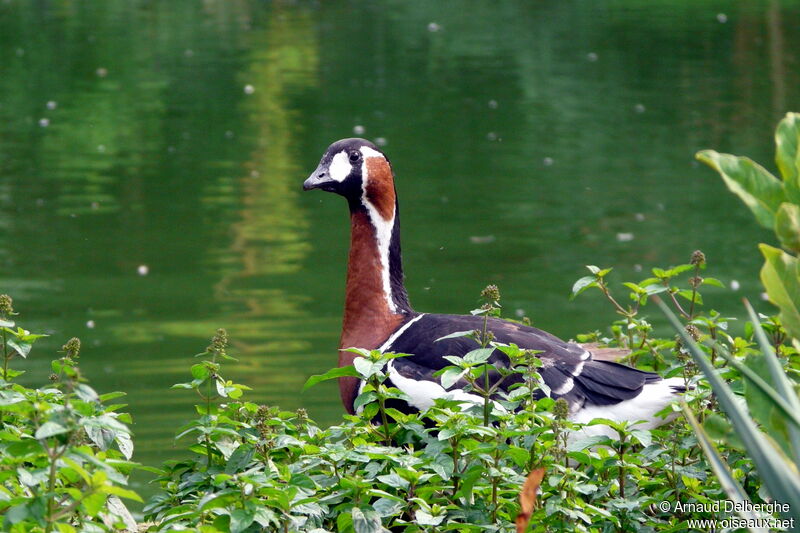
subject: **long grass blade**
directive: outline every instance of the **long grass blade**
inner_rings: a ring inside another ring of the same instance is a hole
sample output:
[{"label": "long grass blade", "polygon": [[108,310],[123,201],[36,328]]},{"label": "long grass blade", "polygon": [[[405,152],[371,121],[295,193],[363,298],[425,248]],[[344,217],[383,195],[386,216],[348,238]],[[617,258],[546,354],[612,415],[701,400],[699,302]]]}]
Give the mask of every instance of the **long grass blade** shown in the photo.
[{"label": "long grass blade", "polygon": [[[728,465],[720,455],[703,428],[696,419],[692,411],[686,403],[682,403],[681,407],[687,420],[693,428],[708,461],[713,470],[730,500],[736,503],[742,503],[749,500],[741,486],[734,478],[732,473]],[[737,513],[746,520],[759,518],[750,510],[745,506],[737,506],[737,509],[743,509]],[[761,528],[747,528],[751,531],[756,532],[765,532],[768,530]],[[752,523],[758,523],[757,520]]]},{"label": "long grass blade", "polygon": [[[759,320],[752,306],[745,300],[745,306],[747,310],[754,327],[754,332],[770,372],[774,387],[778,393],[791,407],[794,413],[800,413],[800,400],[794,390],[793,386],[786,376],[785,372],[762,328]],[[790,441],[794,458],[796,464],[800,462],[800,428],[790,424],[789,429]]]},{"label": "long grass blade", "polygon": [[689,335],[680,322],[666,305],[659,299],[654,299],[679,335],[684,345],[703,372],[714,390],[719,404],[727,414],[737,433],[744,444],[770,494],[779,501],[789,503],[790,511],[785,515],[795,517],[800,523],[800,479],[793,467],[780,452],[760,431],[745,410],[739,406],[731,389],[719,375],[704,353]]},{"label": "long grass blade", "polygon": [[713,346],[724,359],[762,392],[767,395],[780,410],[784,416],[798,428],[800,429],[800,407],[796,408],[789,404],[789,402],[780,395],[778,391],[769,384],[760,376],[750,368],[743,364],[728,352],[727,348],[715,342]]}]

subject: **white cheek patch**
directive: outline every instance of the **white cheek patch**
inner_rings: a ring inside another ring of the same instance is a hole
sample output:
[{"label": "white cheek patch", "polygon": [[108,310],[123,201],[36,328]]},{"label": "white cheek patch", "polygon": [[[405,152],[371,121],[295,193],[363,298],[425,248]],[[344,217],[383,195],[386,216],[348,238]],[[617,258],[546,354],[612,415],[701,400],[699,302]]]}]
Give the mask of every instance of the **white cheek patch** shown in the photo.
[{"label": "white cheek patch", "polygon": [[334,156],[329,165],[329,176],[335,181],[340,183],[344,181],[351,172],[351,166],[348,159],[348,155],[343,151]]}]

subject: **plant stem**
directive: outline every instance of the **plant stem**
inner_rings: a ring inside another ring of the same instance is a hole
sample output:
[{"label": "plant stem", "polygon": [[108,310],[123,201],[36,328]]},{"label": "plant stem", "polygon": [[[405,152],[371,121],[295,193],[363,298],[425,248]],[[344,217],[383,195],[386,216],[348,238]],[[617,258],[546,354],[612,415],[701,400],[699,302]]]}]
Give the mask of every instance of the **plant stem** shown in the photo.
[{"label": "plant stem", "polygon": [[453,489],[453,498],[455,499],[459,486],[459,478],[457,474],[459,474],[458,467],[458,440],[457,438],[452,440],[451,439],[452,456],[454,464]]},{"label": "plant stem", "polygon": [[389,428],[389,424],[385,409],[385,399],[382,394],[378,394],[379,406],[379,410],[384,430],[384,436],[387,447],[391,445],[391,434]]},{"label": "plant stem", "polygon": [[[492,478],[492,522],[497,524],[497,514],[499,505],[497,500],[498,488],[498,479],[495,475]],[[496,471],[499,471],[500,450],[499,446],[495,449],[494,460],[494,467]]]},{"label": "plant stem", "polygon": [[620,498],[625,499],[625,489],[624,484],[625,480],[624,459],[625,448],[625,444],[626,443],[622,442],[618,451],[619,468],[618,477],[619,488],[620,494]]},{"label": "plant stem", "polygon": [[4,359],[3,368],[3,379],[8,382],[8,365],[10,358],[8,351],[7,342],[7,334],[4,328],[2,331],[3,343],[3,355]]},{"label": "plant stem", "polygon": [[614,299],[604,281],[602,279],[598,281],[598,286],[602,292],[606,297],[613,305],[620,314],[627,315],[631,313],[623,307]]},{"label": "plant stem", "polygon": [[[210,437],[208,434],[205,437],[205,443],[207,455],[207,464],[206,471],[209,472],[212,465],[213,456],[212,451]],[[212,393],[211,386],[211,381],[217,377],[213,373],[208,381],[208,394],[206,397],[206,416],[210,423],[211,417],[210,413],[211,397]]]},{"label": "plant stem", "polygon": [[490,398],[489,371],[489,365],[485,365],[484,370],[484,391],[483,422],[485,427],[489,425],[490,405]]},{"label": "plant stem", "polygon": [[674,293],[670,291],[667,291],[674,305],[681,316],[683,318],[688,320],[691,319],[691,315],[685,311],[676,298]]},{"label": "plant stem", "polygon": [[[54,511],[53,507],[54,501],[54,492],[56,477],[56,460],[51,456],[50,459],[48,483],[47,510],[47,524],[45,529],[45,533],[52,531],[52,526],[54,519],[53,515]],[[48,456],[51,455],[48,449]]]},{"label": "plant stem", "polygon": [[[694,314],[695,301],[697,293],[697,283],[690,280],[692,287],[692,294],[690,302],[689,317],[690,321]],[[694,279],[697,280],[699,275],[700,267],[699,263],[695,265],[694,274]]]},{"label": "plant stem", "polygon": [[53,522],[57,520],[54,507],[55,501],[55,491],[57,468],[57,462],[66,450],[66,447],[60,452],[45,446],[46,453],[49,460],[47,503],[46,523],[45,533],[52,531]]}]

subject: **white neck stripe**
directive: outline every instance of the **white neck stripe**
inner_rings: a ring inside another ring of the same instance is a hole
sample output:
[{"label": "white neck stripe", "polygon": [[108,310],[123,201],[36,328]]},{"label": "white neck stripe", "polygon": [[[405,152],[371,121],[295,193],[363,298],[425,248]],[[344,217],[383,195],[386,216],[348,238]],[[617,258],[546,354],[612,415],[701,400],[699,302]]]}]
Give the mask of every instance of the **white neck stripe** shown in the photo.
[{"label": "white neck stripe", "polygon": [[[371,202],[367,198],[368,175],[365,160],[362,164],[362,195],[361,199],[375,230],[375,235],[381,266],[381,276],[385,300],[390,311],[395,313],[399,310],[392,297],[390,278],[389,250],[395,218],[395,212],[396,206],[392,206],[392,216],[387,220],[382,216]],[[368,148],[362,146],[362,152]]]}]

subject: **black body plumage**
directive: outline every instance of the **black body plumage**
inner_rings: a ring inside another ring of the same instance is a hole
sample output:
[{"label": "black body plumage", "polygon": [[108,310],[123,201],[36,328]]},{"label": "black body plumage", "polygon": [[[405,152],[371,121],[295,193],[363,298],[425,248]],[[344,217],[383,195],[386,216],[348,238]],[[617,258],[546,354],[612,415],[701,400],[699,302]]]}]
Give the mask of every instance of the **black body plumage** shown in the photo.
[{"label": "black body plumage", "polygon": [[[554,398],[563,398],[569,403],[571,413],[577,411],[587,403],[600,406],[611,405],[634,398],[640,394],[645,384],[662,380],[656,373],[642,371],[614,362],[592,360],[591,353],[576,343],[566,342],[551,334],[536,328],[495,318],[488,318],[485,329],[492,334],[495,341],[504,344],[513,344],[525,349],[536,350],[543,364],[538,371]],[[467,336],[451,338],[442,338],[455,332],[484,330],[484,318],[480,316],[432,314],[423,314],[411,319],[412,323],[398,336],[382,346],[382,350],[411,355],[394,360],[393,367],[403,377],[416,380],[436,381],[434,373],[451,364],[444,356],[449,355],[462,356],[479,346],[474,338]],[[494,350],[488,361],[496,366],[508,367],[510,363],[507,356],[498,350]],[[522,379],[518,374],[502,382],[501,388],[505,390]],[[455,388],[463,388],[467,382],[456,382]],[[493,379],[499,379],[499,374],[494,374]]]}]

